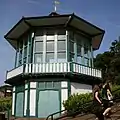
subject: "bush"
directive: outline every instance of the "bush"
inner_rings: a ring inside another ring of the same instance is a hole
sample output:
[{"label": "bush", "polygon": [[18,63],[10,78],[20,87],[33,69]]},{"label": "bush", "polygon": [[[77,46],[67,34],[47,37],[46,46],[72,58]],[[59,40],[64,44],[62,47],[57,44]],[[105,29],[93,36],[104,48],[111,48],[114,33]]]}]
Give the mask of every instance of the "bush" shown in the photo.
[{"label": "bush", "polygon": [[120,85],[113,85],[112,87],[112,91],[114,99],[119,98],[120,98]]},{"label": "bush", "polygon": [[11,97],[7,97],[5,98],[0,98],[0,112],[3,112],[8,110],[11,109],[12,105],[12,98]]},{"label": "bush", "polygon": [[[68,111],[68,113],[72,114],[70,113],[76,113],[74,112],[79,111],[79,113],[80,113],[84,112],[82,113],[90,112],[90,111],[94,113],[95,112],[94,109],[90,109],[93,108],[92,105],[92,101],[93,97],[91,93],[87,93],[89,94],[74,94],[69,97],[68,100],[64,101],[63,104],[64,108]],[[115,85],[113,86],[112,87],[112,91],[114,99],[116,98],[120,98],[120,85],[118,86],[119,85]]]},{"label": "bush", "polygon": [[[69,97],[68,100],[64,101],[63,104],[63,105],[68,112],[69,113],[73,113],[77,111],[80,111],[82,113],[83,112],[87,112],[86,109],[86,107],[90,105],[84,105],[86,104],[84,103],[92,104],[87,102],[90,102],[92,99],[92,95],[87,93],[88,94],[74,94]],[[87,108],[87,110],[88,109],[90,108]]]}]

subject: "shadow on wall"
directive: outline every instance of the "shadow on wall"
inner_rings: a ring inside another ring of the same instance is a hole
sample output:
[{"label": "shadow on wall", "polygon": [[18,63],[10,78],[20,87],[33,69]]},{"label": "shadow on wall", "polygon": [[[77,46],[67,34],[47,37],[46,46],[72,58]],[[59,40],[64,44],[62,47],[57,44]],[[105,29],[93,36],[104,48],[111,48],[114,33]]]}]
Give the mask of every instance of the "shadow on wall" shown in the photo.
[{"label": "shadow on wall", "polygon": [[92,86],[90,85],[78,83],[72,82],[71,85],[71,94],[78,93],[83,94],[87,93],[91,93],[92,91]]}]

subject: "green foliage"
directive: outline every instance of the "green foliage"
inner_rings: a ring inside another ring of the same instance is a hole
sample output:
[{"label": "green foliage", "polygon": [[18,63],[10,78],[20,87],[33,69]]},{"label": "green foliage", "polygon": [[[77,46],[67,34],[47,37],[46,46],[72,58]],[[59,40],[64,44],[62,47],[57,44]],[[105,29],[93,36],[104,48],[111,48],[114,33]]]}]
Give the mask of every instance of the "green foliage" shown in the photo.
[{"label": "green foliage", "polygon": [[102,74],[104,75],[102,75],[104,80],[106,81],[107,80],[111,81],[113,84],[119,84],[120,86],[120,36],[119,39],[112,42],[110,48],[110,50],[105,52],[101,54],[99,54],[95,57],[97,58],[94,58],[94,66],[99,69],[102,69]]},{"label": "green foliage", "polygon": [[112,90],[113,95],[114,99],[119,98],[120,98],[120,85],[113,85]]},{"label": "green foliage", "polygon": [[74,94],[72,95],[67,99],[69,100],[64,101],[63,104],[65,108],[69,113],[73,113],[77,111],[86,112],[87,109],[85,108],[89,105],[83,105],[86,103],[90,104],[88,103],[91,99],[92,101],[92,95],[90,94]]},{"label": "green foliage", "polygon": [[[92,103],[93,97],[91,93],[87,93],[89,94],[74,94],[69,97],[68,100],[64,101],[63,104],[63,105],[68,112],[69,113],[71,114],[79,111],[79,113],[83,113],[81,112],[85,113],[90,112],[95,113],[96,111],[96,109],[94,108]],[[120,85],[113,85],[112,87],[112,91],[114,99],[119,98],[120,98]]]},{"label": "green foliage", "polygon": [[11,97],[7,97],[5,98],[0,98],[0,112],[3,112],[7,110],[11,109],[12,103],[12,98]]}]

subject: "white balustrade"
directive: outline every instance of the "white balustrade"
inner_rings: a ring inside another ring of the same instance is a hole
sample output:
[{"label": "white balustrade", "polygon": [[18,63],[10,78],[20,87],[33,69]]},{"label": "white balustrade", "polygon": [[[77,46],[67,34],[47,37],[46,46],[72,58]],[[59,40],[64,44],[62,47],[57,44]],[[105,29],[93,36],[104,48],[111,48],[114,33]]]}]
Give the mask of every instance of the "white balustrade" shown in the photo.
[{"label": "white balustrade", "polygon": [[31,64],[26,64],[19,67],[8,72],[7,73],[7,79],[9,79],[16,76],[25,73],[23,74],[27,74],[31,73],[33,74],[42,73],[62,73],[73,72],[79,74],[89,75],[90,76],[97,77],[101,78],[102,76],[102,75],[101,71],[96,69],[85,66],[75,63],[65,62],[67,63],[47,63],[33,64],[29,63]]},{"label": "white balustrade", "polygon": [[101,73],[102,74],[100,70],[95,69],[85,66],[75,63],[73,63],[72,67],[73,65],[73,72],[82,74],[91,76],[96,77],[102,78],[100,77],[102,77]]},{"label": "white balustrade", "polygon": [[7,79],[9,79],[18,75],[22,74],[23,72],[23,65],[21,66],[16,68],[12,70],[7,72]]}]

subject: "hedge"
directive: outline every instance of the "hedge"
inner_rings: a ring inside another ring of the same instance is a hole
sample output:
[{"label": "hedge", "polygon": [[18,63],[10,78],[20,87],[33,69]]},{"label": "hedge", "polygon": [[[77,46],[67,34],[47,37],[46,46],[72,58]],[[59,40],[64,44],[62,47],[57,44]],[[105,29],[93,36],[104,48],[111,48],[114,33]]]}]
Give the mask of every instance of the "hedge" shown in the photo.
[{"label": "hedge", "polygon": [[[80,113],[84,113],[88,112],[92,111],[90,112],[95,112],[92,108],[91,110],[92,106],[92,103],[93,97],[91,93],[84,94],[80,94],[76,93],[78,94],[74,94],[69,97],[68,100],[64,101],[63,104],[64,108],[68,111],[67,112],[71,114],[71,113],[75,113],[77,111]],[[118,86],[119,85],[115,85],[112,87],[112,91],[114,99],[119,97],[120,99],[120,85]]]},{"label": "hedge", "polygon": [[0,98],[0,112],[3,112],[11,109],[12,105],[12,97],[6,97],[4,98]]}]

